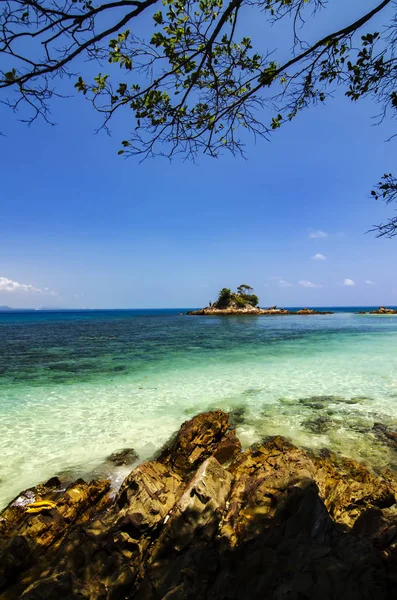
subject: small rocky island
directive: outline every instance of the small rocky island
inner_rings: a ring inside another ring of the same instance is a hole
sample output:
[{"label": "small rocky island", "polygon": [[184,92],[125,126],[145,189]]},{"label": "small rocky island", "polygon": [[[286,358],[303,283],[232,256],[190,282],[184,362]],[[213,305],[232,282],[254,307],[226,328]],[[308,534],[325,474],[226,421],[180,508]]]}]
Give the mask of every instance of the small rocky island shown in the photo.
[{"label": "small rocky island", "polygon": [[103,479],[87,482],[81,479],[68,483],[57,477],[23,492],[0,513],[0,596],[2,600],[167,600],[395,600],[397,587],[397,478],[395,472],[385,470],[375,473],[360,463],[325,450],[312,452],[298,448],[282,437],[271,437],[244,451],[227,414],[218,410],[198,415],[186,423],[153,460],[139,464],[128,475],[117,492],[111,490],[110,481]]},{"label": "small rocky island", "polygon": [[397,310],[391,308],[387,308],[382,306],[377,309],[378,310],[366,311],[361,311],[356,314],[367,314],[380,315],[384,315],[397,314]]},{"label": "small rocky island", "polygon": [[313,309],[305,308],[296,311],[292,311],[274,306],[267,308],[259,308],[259,299],[257,295],[253,293],[253,287],[243,284],[238,287],[236,292],[232,292],[230,288],[224,288],[220,291],[217,299],[214,303],[210,302],[208,306],[202,309],[188,312],[187,315],[193,315],[200,316],[204,315],[209,316],[219,316],[242,315],[254,316],[259,315],[275,316],[284,315],[321,315],[334,314],[329,311],[317,311]]}]

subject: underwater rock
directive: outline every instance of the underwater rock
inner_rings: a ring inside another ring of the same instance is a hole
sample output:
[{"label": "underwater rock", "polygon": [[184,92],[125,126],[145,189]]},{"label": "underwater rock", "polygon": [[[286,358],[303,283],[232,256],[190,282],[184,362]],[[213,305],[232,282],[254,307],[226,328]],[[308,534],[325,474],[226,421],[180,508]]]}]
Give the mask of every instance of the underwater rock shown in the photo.
[{"label": "underwater rock", "polygon": [[232,427],[235,427],[244,423],[246,418],[247,410],[248,409],[244,406],[233,407],[232,409],[229,413],[229,417],[230,423]]},{"label": "underwater rock", "polygon": [[[299,403],[314,409],[320,409],[325,408],[325,405],[330,404],[337,404],[341,403],[350,405],[360,403],[370,399],[366,397],[359,397],[345,398],[340,396],[328,395],[323,395],[321,396],[314,396],[306,398],[300,398],[298,401]],[[281,398],[280,401],[284,401]]]},{"label": "underwater rock", "polygon": [[377,437],[383,442],[393,448],[397,450],[397,431],[393,430],[388,426],[378,422],[373,424],[373,430]]},{"label": "underwater rock", "polygon": [[128,466],[132,465],[140,459],[138,455],[133,448],[128,448],[116,452],[111,454],[106,460],[106,461],[111,463],[117,466]]},{"label": "underwater rock", "polygon": [[351,397],[350,400],[346,400],[347,403],[350,404],[355,404],[370,401],[371,399],[371,398],[364,396],[358,396],[356,397]]},{"label": "underwater rock", "polygon": [[306,398],[300,398],[297,402],[306,406],[317,410],[325,408],[327,404],[337,402],[344,401],[344,398],[333,396],[324,395],[322,396],[314,396]]},{"label": "underwater rock", "polygon": [[318,434],[326,433],[335,426],[335,422],[334,424],[327,416],[322,416],[317,418],[307,420],[302,422],[302,425],[307,429],[313,433]]}]

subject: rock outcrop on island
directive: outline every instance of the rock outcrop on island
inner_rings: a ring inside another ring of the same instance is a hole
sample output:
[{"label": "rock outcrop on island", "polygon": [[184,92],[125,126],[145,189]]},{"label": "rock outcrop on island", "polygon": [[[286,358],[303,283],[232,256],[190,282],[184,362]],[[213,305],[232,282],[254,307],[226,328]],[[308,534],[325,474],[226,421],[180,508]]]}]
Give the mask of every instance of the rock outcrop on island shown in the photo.
[{"label": "rock outcrop on island", "polygon": [[0,513],[0,597],[4,600],[39,600],[80,599],[101,600],[134,599],[244,600],[251,599],[292,600],[395,600],[397,590],[397,477],[393,472],[374,473],[360,463],[323,451],[316,454],[299,449],[281,437],[272,437],[244,452],[225,412],[215,411],[198,415],[183,425],[178,433],[154,460],[140,464],[127,476],[118,492],[112,494],[108,481],[77,481],[65,487],[57,477],[22,494]]},{"label": "rock outcrop on island", "polygon": [[223,288],[219,293],[217,301],[213,303],[210,302],[207,307],[193,311],[188,311],[187,315],[204,316],[222,316],[245,315],[251,316],[262,315],[276,316],[281,315],[323,315],[334,314],[329,311],[319,311],[312,309],[304,308],[296,311],[292,311],[274,306],[267,308],[259,308],[259,298],[254,294],[249,294],[246,292],[254,289],[247,285],[242,285],[237,288],[237,292],[233,292],[228,288]]},{"label": "rock outcrop on island", "polygon": [[288,315],[330,315],[335,314],[331,311],[319,311],[306,308],[293,311],[282,308],[265,308],[253,307],[239,308],[229,307],[226,309],[217,309],[212,306],[210,306],[194,311],[188,311],[187,315],[206,316],[213,316],[244,315],[253,316],[258,315],[279,316]]},{"label": "rock outcrop on island", "polygon": [[397,310],[396,309],[388,308],[382,306],[377,309],[378,310],[366,311],[361,311],[357,314],[375,314],[382,315],[397,314]]}]

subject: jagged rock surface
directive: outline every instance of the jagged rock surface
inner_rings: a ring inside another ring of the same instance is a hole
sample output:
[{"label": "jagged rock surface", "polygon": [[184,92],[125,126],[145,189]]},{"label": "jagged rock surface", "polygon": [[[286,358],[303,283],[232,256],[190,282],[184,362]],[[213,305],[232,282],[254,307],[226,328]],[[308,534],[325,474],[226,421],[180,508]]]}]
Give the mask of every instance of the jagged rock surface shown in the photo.
[{"label": "jagged rock surface", "polygon": [[[0,576],[0,596],[1,600],[83,599],[98,600],[137,599],[241,600],[254,599],[289,600],[394,600],[397,596],[397,483],[394,473],[375,474],[359,463],[326,452],[316,455],[297,448],[281,437],[265,440],[262,445],[243,452],[234,431],[230,429],[228,415],[220,411],[201,414],[183,425],[177,435],[159,454],[156,460],[141,464],[128,475],[115,497],[108,496],[109,481],[76,482],[64,490],[58,478],[27,491],[1,513]],[[28,514],[27,505],[41,500],[54,502],[56,507],[38,514]]]}]

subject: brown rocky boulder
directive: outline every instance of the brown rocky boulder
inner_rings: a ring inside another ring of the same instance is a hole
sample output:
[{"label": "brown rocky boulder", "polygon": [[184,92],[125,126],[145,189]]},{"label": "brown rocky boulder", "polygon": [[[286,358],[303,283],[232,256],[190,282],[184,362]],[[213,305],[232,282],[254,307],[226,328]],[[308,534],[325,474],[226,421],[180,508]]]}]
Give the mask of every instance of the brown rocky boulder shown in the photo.
[{"label": "brown rocky boulder", "polygon": [[339,523],[352,527],[360,515],[370,508],[387,508],[393,505],[397,500],[397,489],[396,482],[383,476],[376,475],[368,468],[357,461],[339,456],[333,453],[328,452],[321,456],[314,456],[313,461],[316,468],[315,479],[330,516]]},{"label": "brown rocky boulder", "polygon": [[382,306],[375,310],[365,313],[359,313],[362,314],[379,314],[383,315],[392,314],[397,314],[397,310],[389,308],[387,308],[383,306]]},{"label": "brown rocky boulder", "polygon": [[183,477],[189,476],[205,460],[213,455],[223,464],[231,461],[241,450],[241,443],[235,435],[235,430],[230,430],[229,415],[222,411],[218,410],[199,414],[182,425],[174,440],[163,449],[158,457],[158,462],[164,464]]},{"label": "brown rocky boulder", "polygon": [[79,480],[68,486],[65,490],[59,489],[60,482],[56,477],[45,484],[27,490],[9,504],[1,514],[0,520],[2,533],[0,541],[0,591],[4,586],[9,585],[18,580],[26,569],[36,564],[48,548],[57,548],[69,529],[76,524],[87,521],[94,516],[95,511],[103,509],[111,501],[107,495],[111,484],[108,480],[93,481],[89,483]]},{"label": "brown rocky boulder", "polygon": [[313,481],[315,466],[305,452],[299,449],[280,437],[271,439],[256,449],[246,451],[234,461],[230,468],[234,481],[229,501],[229,508],[225,515],[222,524],[221,533],[233,547],[247,533],[253,521],[257,523],[274,517],[279,507],[278,501],[287,489],[296,482],[304,483]]},{"label": "brown rocky boulder", "polygon": [[[148,550],[161,531],[164,520],[183,492],[184,486],[180,489],[182,481],[180,477],[161,464],[154,461],[141,464],[127,477],[113,501],[106,511],[87,523],[71,528],[58,551],[48,555],[48,560],[40,569],[32,569],[26,577],[23,583],[25,591],[22,597],[27,600],[36,600],[49,597],[60,598],[108,599],[125,598],[134,587],[137,576],[142,569]],[[20,587],[17,586],[10,590],[6,599],[20,598]]]},{"label": "brown rocky boulder", "polygon": [[215,551],[214,544],[217,531],[225,509],[233,478],[218,462],[215,458],[211,457],[201,465],[167,519],[160,535],[150,554],[144,575],[137,585],[137,599],[156,598],[175,597],[180,598],[201,596],[206,588],[208,572],[214,568],[211,564]]}]

